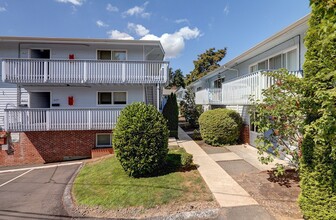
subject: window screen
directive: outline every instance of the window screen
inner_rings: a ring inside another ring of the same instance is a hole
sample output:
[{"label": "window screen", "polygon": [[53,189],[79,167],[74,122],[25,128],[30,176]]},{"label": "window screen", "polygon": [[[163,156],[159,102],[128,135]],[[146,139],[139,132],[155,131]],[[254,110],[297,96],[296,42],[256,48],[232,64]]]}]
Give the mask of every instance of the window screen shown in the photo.
[{"label": "window screen", "polygon": [[126,95],[127,97],[126,92],[114,92],[113,95],[113,103],[116,104],[126,104],[127,98],[126,99]]},{"label": "window screen", "polygon": [[98,104],[101,105],[108,104],[112,104],[112,97],[111,92],[98,92]]},{"label": "window screen", "polygon": [[99,147],[103,147],[112,146],[111,135],[112,134],[97,134],[96,139],[96,146]]},{"label": "window screen", "polygon": [[126,60],[126,51],[113,51],[112,54],[112,59],[115,60]]},{"label": "window screen", "polygon": [[105,50],[98,50],[97,53],[97,59],[100,60],[111,60],[111,51]]}]

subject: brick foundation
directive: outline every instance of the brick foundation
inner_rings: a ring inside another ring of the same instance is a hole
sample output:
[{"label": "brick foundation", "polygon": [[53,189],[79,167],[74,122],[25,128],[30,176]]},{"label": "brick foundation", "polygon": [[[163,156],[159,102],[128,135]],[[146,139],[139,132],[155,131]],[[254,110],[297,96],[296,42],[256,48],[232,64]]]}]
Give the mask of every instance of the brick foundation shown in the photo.
[{"label": "brick foundation", "polygon": [[250,140],[249,136],[250,132],[249,125],[245,124],[244,124],[241,131],[240,135],[240,139],[243,144],[250,144]]},{"label": "brick foundation", "polygon": [[38,164],[83,158],[91,158],[91,150],[96,146],[96,133],[108,133],[112,131],[102,131],[96,130],[94,131],[53,131],[25,132],[20,133],[20,139],[18,143],[14,143],[6,150],[0,150],[0,166],[9,166],[27,164]]}]

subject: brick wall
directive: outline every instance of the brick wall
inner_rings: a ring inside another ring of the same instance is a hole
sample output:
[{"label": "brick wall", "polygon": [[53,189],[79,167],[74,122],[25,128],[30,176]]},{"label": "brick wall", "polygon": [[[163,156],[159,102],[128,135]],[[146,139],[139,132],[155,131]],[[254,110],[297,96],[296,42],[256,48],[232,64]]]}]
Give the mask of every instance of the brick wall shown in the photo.
[{"label": "brick wall", "polygon": [[244,124],[241,131],[240,138],[241,142],[244,144],[248,143],[249,144],[250,144],[249,133],[250,133],[249,126],[250,125]]},{"label": "brick wall", "polygon": [[17,143],[13,143],[11,147],[7,150],[0,150],[0,166],[7,166],[27,164],[39,164],[51,162],[56,162],[70,159],[87,158],[91,157],[91,149],[95,147],[96,141],[96,133],[108,133],[112,131],[100,131],[97,130],[93,131],[60,131],[28,132],[20,133],[20,141]]}]

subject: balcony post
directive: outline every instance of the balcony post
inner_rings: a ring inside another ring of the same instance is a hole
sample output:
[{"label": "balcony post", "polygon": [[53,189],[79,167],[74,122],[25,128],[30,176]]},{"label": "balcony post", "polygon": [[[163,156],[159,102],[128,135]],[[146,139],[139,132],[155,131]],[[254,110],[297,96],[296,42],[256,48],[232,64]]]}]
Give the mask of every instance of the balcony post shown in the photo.
[{"label": "balcony post", "polygon": [[48,61],[44,61],[44,66],[43,64],[44,68],[44,82],[47,82],[48,80]]},{"label": "balcony post", "polygon": [[88,129],[91,130],[92,126],[92,116],[91,112],[92,114],[91,109],[89,109],[87,113],[87,117],[88,121],[87,126],[88,124]]},{"label": "balcony post", "polygon": [[163,70],[164,79],[164,83],[166,83],[167,82],[168,74],[167,68],[168,64],[166,63],[164,63]]},{"label": "balcony post", "polygon": [[126,80],[126,64],[124,61],[122,64],[122,82],[125,82]]},{"label": "balcony post", "polygon": [[87,61],[84,61],[84,65],[83,69],[84,73],[84,83],[86,83],[88,79],[88,72],[87,65]]},{"label": "balcony post", "polygon": [[50,112],[48,109],[46,112],[46,130],[50,130]]},{"label": "balcony post", "polygon": [[7,72],[6,67],[6,61],[4,60],[2,60],[2,81],[5,82],[6,80],[6,76]]}]

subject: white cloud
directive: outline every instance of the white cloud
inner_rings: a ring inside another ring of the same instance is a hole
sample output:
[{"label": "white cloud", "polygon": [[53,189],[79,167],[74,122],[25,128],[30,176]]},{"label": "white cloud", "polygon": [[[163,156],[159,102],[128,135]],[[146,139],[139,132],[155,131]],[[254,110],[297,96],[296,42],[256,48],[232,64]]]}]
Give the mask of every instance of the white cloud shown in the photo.
[{"label": "white cloud", "polygon": [[0,12],[4,12],[8,10],[4,7],[0,6]]},{"label": "white cloud", "polygon": [[82,5],[85,0],[56,0],[57,2],[66,3],[70,3],[74,5],[78,6]]},{"label": "white cloud", "polygon": [[134,38],[128,34],[123,32],[121,32],[117,30],[110,30],[112,31],[108,31],[107,33],[109,36],[109,38],[114,39],[130,40],[133,40]]},{"label": "white cloud", "polygon": [[189,20],[185,18],[181,19],[179,19],[175,20],[175,23],[180,24],[181,23],[185,23],[190,24]]},{"label": "white cloud", "polygon": [[98,20],[97,22],[96,20],[96,25],[99,27],[108,27],[108,24],[107,24],[100,20]]},{"label": "white cloud", "polygon": [[229,13],[229,7],[230,6],[226,5],[223,11],[225,15],[228,15]]},{"label": "white cloud", "polygon": [[191,29],[188,27],[184,27],[172,34],[166,33],[162,34],[161,37],[156,36],[152,34],[148,34],[141,38],[141,40],[160,40],[164,49],[166,53],[166,58],[174,58],[180,55],[185,46],[185,41],[188,40],[197,38],[202,35],[201,34],[199,29],[197,28]]},{"label": "white cloud", "polygon": [[106,8],[107,11],[113,12],[117,12],[120,10],[115,6],[114,6],[109,3]]},{"label": "white cloud", "polygon": [[147,6],[149,2],[147,1],[141,6],[134,6],[134,7],[127,10],[128,11],[123,12],[123,17],[132,16],[139,16],[143,18],[147,18],[150,17],[151,14],[150,13],[145,11],[146,10],[146,6]]},{"label": "white cloud", "polygon": [[145,27],[140,24],[128,23],[128,29],[140,36],[144,36],[148,34],[149,32],[149,30],[145,28]]}]

